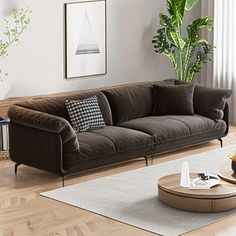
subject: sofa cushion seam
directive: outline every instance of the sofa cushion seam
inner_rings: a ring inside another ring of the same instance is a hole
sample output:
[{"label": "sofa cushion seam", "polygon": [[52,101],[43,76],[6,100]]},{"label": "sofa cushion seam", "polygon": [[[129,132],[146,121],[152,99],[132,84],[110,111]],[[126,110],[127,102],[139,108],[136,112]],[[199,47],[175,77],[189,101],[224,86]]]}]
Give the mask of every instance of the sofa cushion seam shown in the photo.
[{"label": "sofa cushion seam", "polygon": [[153,149],[154,143],[152,143],[150,144],[138,147],[131,149],[127,149],[123,151],[118,151],[113,153],[105,154],[98,156],[96,156],[90,159],[96,159],[96,158],[98,159],[104,157],[111,156],[115,154],[119,154],[124,153],[128,151],[132,151],[144,148],[149,148],[149,146],[152,147],[152,150],[149,151],[153,151]]},{"label": "sofa cushion seam", "polygon": [[217,131],[226,130],[222,128],[223,129],[218,129],[212,130],[205,132],[203,132],[187,136],[185,136],[178,138],[170,139],[169,141],[160,143],[154,143],[157,144],[162,144],[177,140],[184,139],[182,138],[192,137],[200,135],[202,135],[214,132],[215,131]]}]

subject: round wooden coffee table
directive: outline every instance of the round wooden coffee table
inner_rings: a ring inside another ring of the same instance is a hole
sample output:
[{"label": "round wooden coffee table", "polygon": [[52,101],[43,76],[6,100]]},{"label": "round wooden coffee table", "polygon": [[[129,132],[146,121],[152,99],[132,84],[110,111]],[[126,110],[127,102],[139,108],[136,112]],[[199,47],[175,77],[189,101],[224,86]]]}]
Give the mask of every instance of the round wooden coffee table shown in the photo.
[{"label": "round wooden coffee table", "polygon": [[[188,211],[201,212],[220,212],[230,210],[236,207],[236,186],[228,183],[217,186],[208,190],[190,190],[187,188],[180,187],[180,174],[174,174],[172,175],[166,176],[160,179],[158,183],[158,192],[159,200],[165,204],[174,208]],[[197,174],[191,174],[191,178],[196,178]]]}]

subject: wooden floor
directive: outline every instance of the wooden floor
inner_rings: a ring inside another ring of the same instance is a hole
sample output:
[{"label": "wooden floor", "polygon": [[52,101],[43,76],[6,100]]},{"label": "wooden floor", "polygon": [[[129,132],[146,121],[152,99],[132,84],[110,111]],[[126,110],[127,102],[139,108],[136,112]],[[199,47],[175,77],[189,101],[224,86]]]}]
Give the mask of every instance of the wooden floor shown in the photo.
[{"label": "wooden floor", "polygon": [[[40,235],[51,236],[129,236],[147,236],[155,234],[103,217],[68,205],[64,204],[39,196],[40,192],[61,187],[61,183],[60,178],[52,174],[42,171],[24,166],[20,166],[18,174],[15,177],[13,163],[10,161],[0,161],[0,236],[23,236],[32,235],[36,236]],[[128,163],[116,165],[111,167],[89,172],[87,173],[74,175],[66,179],[66,185],[74,184],[138,168],[145,166],[144,160],[136,160]],[[236,215],[229,218],[185,234],[185,236],[236,236]],[[208,143],[190,148],[156,157],[154,163],[158,163],[183,157],[217,148],[219,148],[219,142],[215,140]],[[236,127],[231,127],[229,135],[224,140],[224,146],[236,144]]]}]

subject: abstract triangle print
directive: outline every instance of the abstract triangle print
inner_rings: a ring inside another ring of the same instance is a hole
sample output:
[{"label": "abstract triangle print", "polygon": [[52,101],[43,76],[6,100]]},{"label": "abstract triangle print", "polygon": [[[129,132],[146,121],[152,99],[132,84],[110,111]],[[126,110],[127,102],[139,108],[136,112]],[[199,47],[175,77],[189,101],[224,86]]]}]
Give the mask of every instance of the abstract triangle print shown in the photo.
[{"label": "abstract triangle print", "polygon": [[99,46],[91,23],[88,16],[87,11],[85,11],[84,20],[83,25],[81,29],[79,40],[77,48],[75,55],[86,54],[99,54],[100,52]]}]

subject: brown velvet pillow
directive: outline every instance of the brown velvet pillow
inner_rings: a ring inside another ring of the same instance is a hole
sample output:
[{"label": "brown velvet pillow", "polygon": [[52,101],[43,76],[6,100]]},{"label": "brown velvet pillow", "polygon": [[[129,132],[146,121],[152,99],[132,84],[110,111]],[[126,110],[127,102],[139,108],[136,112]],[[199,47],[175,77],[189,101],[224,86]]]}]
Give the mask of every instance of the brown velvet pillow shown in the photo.
[{"label": "brown velvet pillow", "polygon": [[156,115],[162,116],[163,115],[193,115],[194,111],[193,106],[193,102],[194,86],[195,85],[192,84],[188,85],[170,85],[164,86],[154,85],[154,109],[153,114]]},{"label": "brown velvet pillow", "polygon": [[225,107],[226,99],[230,97],[232,93],[232,90],[224,89],[219,89],[211,88],[199,85],[195,85],[194,98],[194,110],[196,114],[199,114],[210,118],[214,120],[219,120],[223,119],[224,113],[223,111]]}]

